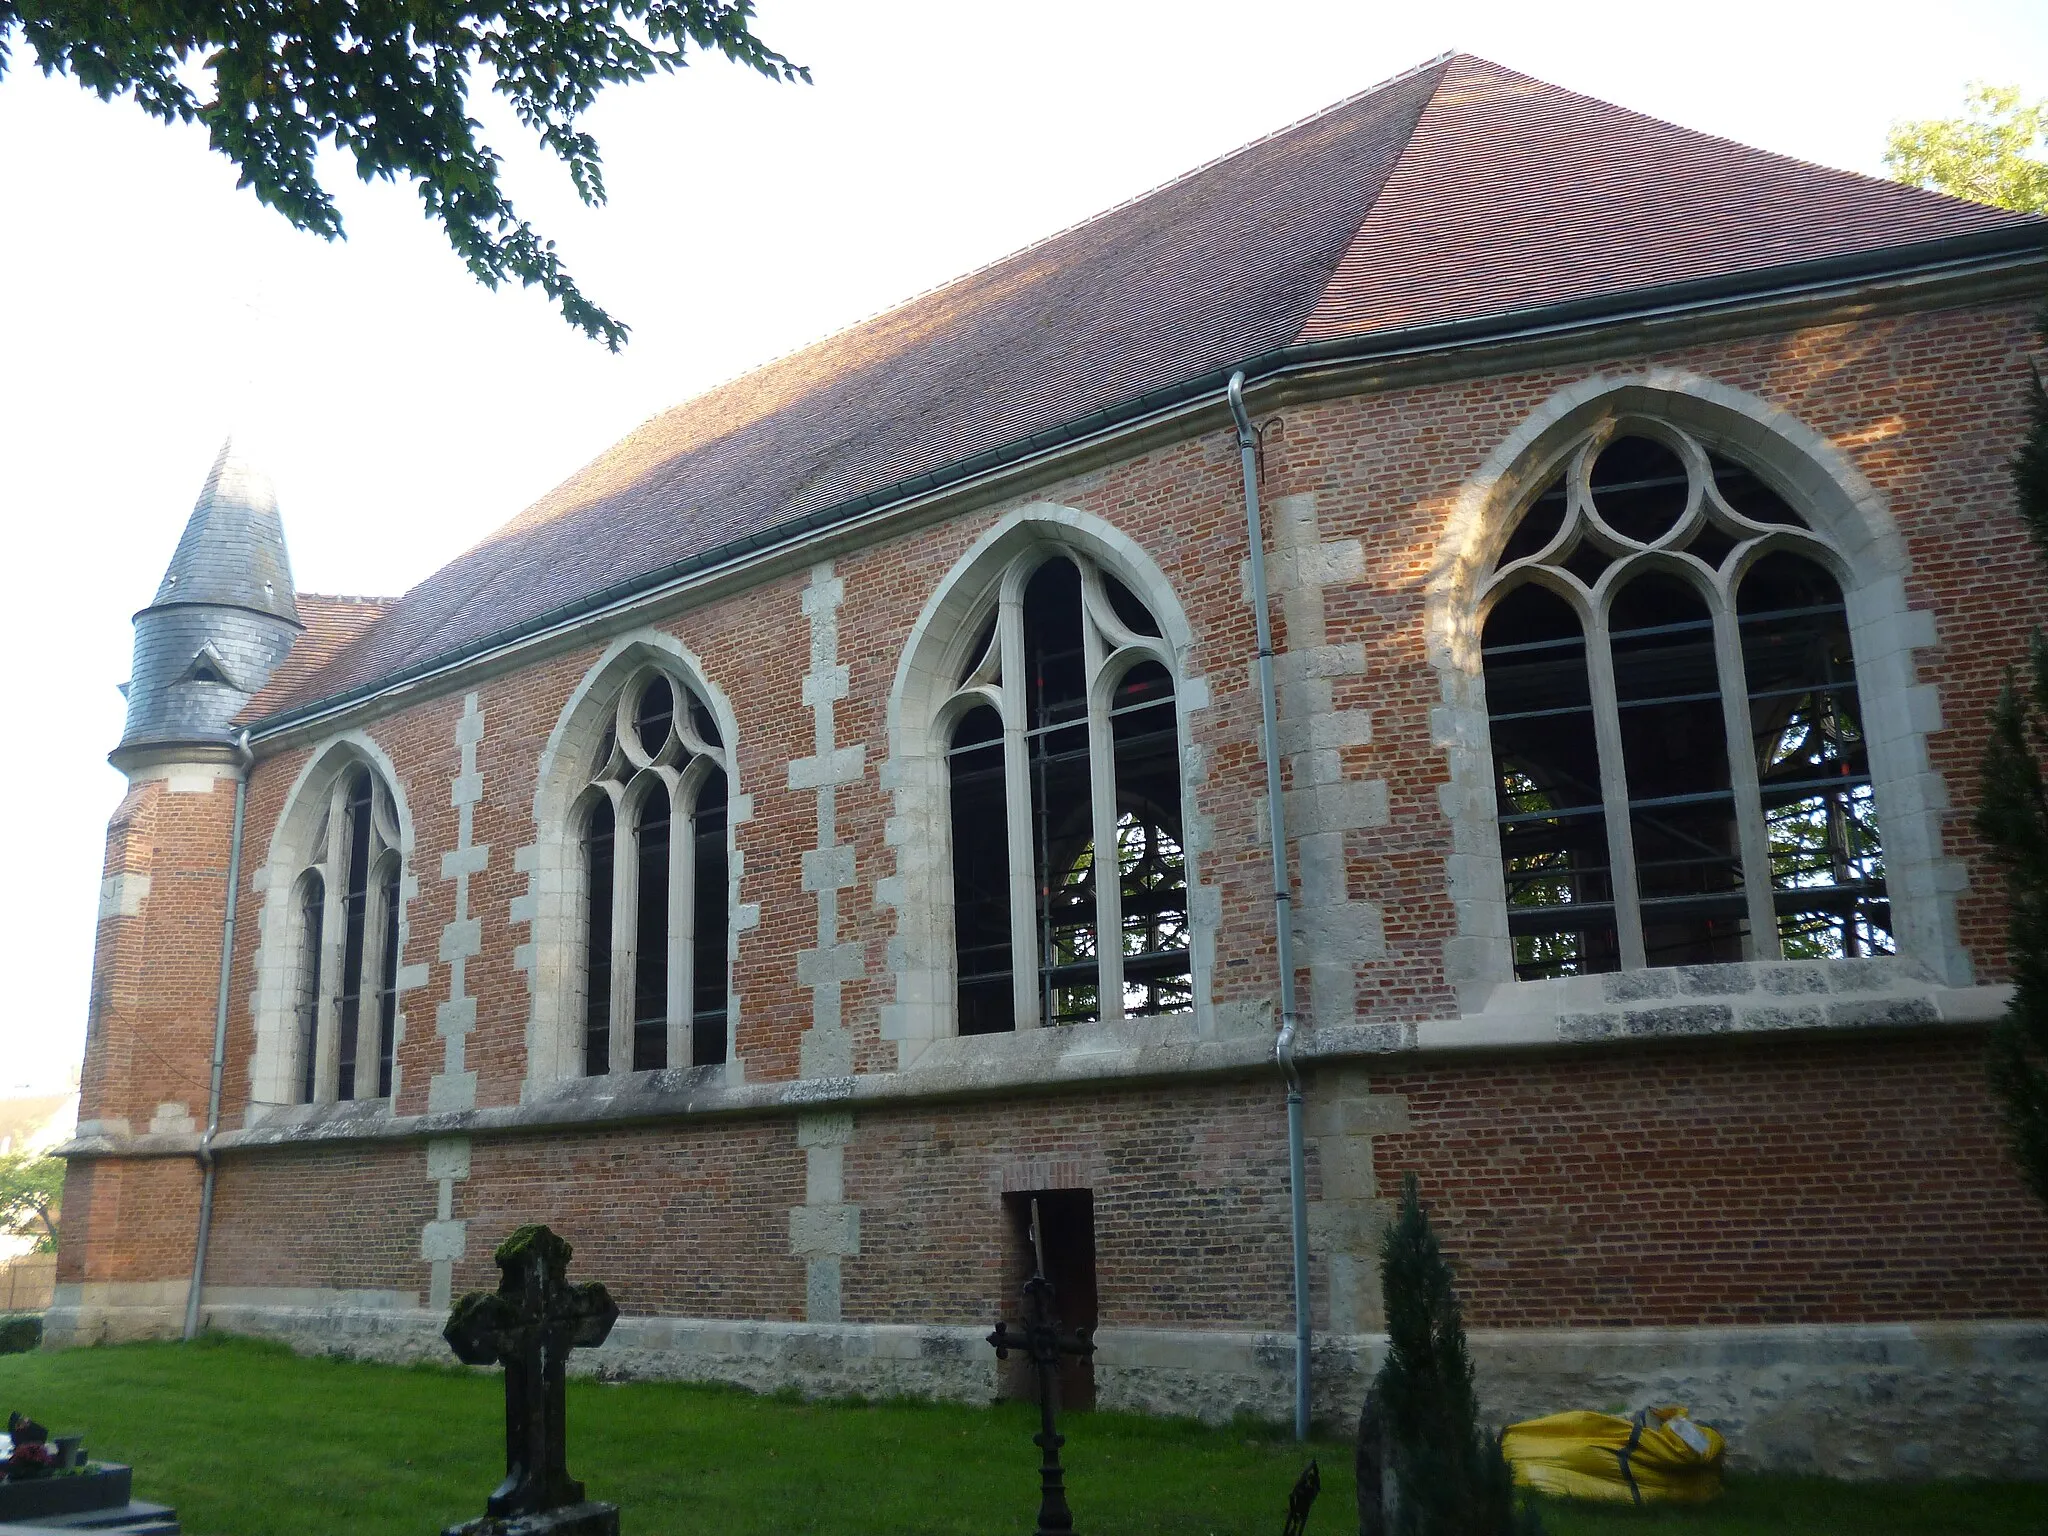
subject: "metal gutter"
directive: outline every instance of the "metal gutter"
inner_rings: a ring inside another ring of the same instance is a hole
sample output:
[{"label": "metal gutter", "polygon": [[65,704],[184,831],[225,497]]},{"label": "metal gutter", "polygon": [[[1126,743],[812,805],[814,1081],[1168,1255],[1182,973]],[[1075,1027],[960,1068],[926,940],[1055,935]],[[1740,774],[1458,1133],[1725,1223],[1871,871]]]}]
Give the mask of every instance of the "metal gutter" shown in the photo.
[{"label": "metal gutter", "polygon": [[816,535],[896,510],[943,491],[963,491],[998,474],[1015,473],[1106,436],[1139,429],[1190,409],[1220,405],[1230,377],[1242,373],[1248,389],[1308,373],[1596,331],[1631,321],[1672,320],[1731,312],[1769,302],[1828,296],[1887,281],[1962,277],[2048,257],[2048,220],[2008,228],[1746,273],[1667,284],[1466,320],[1374,332],[1361,336],[1273,348],[1245,360],[1083,415],[1059,426],[833,504],[627,579],[355,688],[254,721],[251,738],[259,742],[346,712],[373,699],[407,692],[436,677],[531,644],[688,583]]}]

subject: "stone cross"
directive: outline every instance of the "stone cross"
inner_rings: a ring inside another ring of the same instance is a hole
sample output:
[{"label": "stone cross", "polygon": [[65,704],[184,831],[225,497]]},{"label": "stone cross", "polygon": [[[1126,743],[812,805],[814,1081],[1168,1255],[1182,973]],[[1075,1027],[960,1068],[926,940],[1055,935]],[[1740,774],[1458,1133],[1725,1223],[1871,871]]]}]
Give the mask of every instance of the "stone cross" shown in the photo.
[{"label": "stone cross", "polygon": [[1023,1289],[1031,1317],[1021,1328],[1000,1320],[987,1340],[996,1350],[998,1359],[1007,1359],[1009,1350],[1017,1349],[1033,1362],[1038,1378],[1042,1429],[1033,1442],[1041,1447],[1041,1503],[1035,1536],[1066,1536],[1074,1530],[1072,1515],[1064,1494],[1063,1473],[1058,1453],[1065,1440],[1056,1429],[1058,1369],[1062,1355],[1087,1356],[1095,1351],[1087,1328],[1063,1333],[1054,1311],[1054,1287],[1045,1275],[1038,1205],[1034,1198],[1031,1208],[1031,1233],[1035,1272]]},{"label": "stone cross", "polygon": [[503,1273],[498,1291],[466,1293],[453,1308],[443,1336],[464,1364],[504,1364],[506,1401],[506,1477],[487,1502],[488,1517],[501,1520],[543,1513],[582,1503],[584,1486],[568,1475],[565,1463],[565,1369],[571,1349],[602,1344],[618,1316],[618,1307],[601,1283],[569,1285],[564,1277],[572,1246],[543,1224],[520,1227],[498,1249],[494,1258]]}]

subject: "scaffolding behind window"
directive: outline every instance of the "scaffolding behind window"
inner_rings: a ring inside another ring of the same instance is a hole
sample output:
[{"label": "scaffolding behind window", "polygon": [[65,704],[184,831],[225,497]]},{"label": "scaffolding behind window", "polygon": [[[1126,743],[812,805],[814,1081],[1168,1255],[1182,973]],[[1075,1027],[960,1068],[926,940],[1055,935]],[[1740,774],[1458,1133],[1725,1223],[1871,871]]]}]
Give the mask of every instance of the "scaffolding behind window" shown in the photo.
[{"label": "scaffolding behind window", "polygon": [[1763,479],[1663,423],[1601,429],[1578,444],[1510,531],[1495,567],[1482,642],[1509,934],[1517,977],[1565,976],[1640,966],[1893,952],[1890,912],[1844,607],[1823,543]]},{"label": "scaffolding behind window", "polygon": [[957,1027],[963,1035],[1186,1010],[1192,1006],[1185,857],[1182,842],[1178,724],[1170,660],[1154,615],[1115,577],[1075,555],[1025,555],[1004,570],[991,618],[968,653],[950,709],[949,768]]}]

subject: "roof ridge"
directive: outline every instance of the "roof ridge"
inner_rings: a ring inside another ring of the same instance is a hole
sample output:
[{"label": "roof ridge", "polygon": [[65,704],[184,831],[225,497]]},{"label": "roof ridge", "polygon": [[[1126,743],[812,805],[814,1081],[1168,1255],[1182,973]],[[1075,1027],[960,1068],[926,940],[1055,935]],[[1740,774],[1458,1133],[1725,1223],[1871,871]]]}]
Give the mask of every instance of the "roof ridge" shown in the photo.
[{"label": "roof ridge", "polygon": [[1477,58],[1452,48],[1228,150],[1110,205],[933,285],[923,288],[718,380],[642,419],[641,426],[699,401],[735,383],[966,282],[1119,213],[1314,122],[1461,57]]},{"label": "roof ridge", "polygon": [[301,590],[294,595],[300,600],[325,602],[333,604],[371,606],[388,605],[399,601],[402,594],[396,596],[326,593]]}]

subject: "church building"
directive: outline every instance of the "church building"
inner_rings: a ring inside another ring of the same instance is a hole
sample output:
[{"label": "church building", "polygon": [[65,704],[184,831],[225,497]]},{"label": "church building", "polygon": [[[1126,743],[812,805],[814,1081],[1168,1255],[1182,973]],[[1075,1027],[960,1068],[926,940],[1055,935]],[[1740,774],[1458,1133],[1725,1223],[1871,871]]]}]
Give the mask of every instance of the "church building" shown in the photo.
[{"label": "church building", "polygon": [[1693,133],[1459,54],[1435,61],[655,418],[400,599],[295,592],[279,505],[258,468],[223,448],[137,636],[104,870],[79,1129],[69,1145],[53,1344],[226,1330],[375,1358],[449,1358],[438,1334],[453,1295],[496,1284],[493,1248],[521,1223],[551,1223],[623,1309],[610,1341],[579,1364],[612,1374],[985,1401],[1011,1385],[984,1336],[1018,1305],[1035,1202],[1064,1321],[1096,1329],[1069,1393],[1107,1408],[1289,1418],[1304,1380],[1319,1422],[1349,1422],[1382,1349],[1376,1249],[1390,1201],[1413,1172],[1455,1265],[1488,1416],[1675,1401],[1726,1430],[1736,1463],[1868,1476],[2048,1473],[2048,1222],[2006,1157],[1983,1050],[2008,997],[2001,873],[1970,823],[1991,703],[2048,599],[2009,484],[2048,285],[2048,223]]}]

